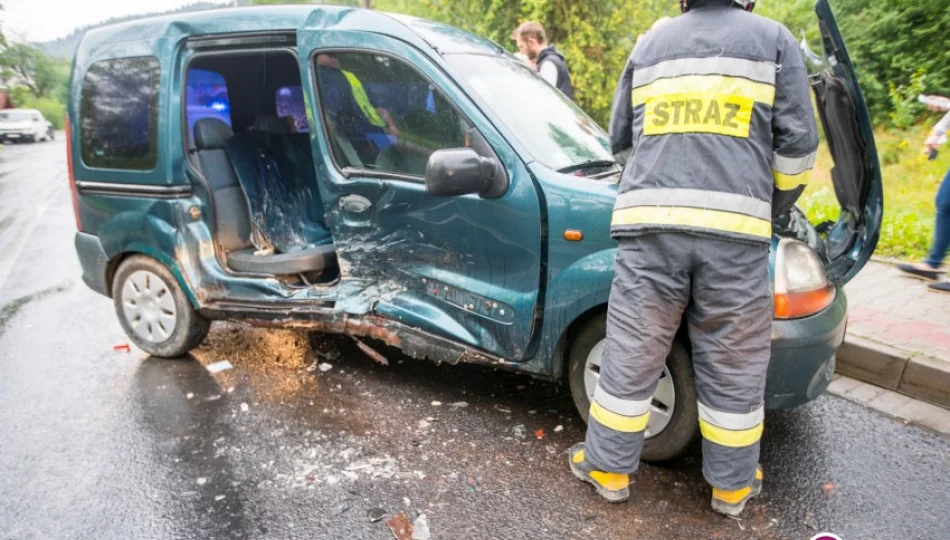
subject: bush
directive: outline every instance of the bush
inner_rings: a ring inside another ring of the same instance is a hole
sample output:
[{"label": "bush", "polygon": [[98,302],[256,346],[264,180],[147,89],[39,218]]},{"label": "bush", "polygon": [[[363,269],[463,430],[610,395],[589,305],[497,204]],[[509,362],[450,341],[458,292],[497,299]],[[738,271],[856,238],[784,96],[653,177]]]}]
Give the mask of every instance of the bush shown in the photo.
[{"label": "bush", "polygon": [[11,90],[11,96],[17,108],[32,109],[38,109],[48,121],[53,124],[58,131],[65,127],[66,107],[64,103],[53,97],[36,98],[26,87],[16,87]]},{"label": "bush", "polygon": [[892,110],[890,114],[891,122],[896,127],[905,129],[910,127],[918,122],[924,109],[918,100],[918,96],[926,92],[926,71],[921,67],[912,76],[909,84],[896,86],[893,82],[889,83],[889,96]]}]

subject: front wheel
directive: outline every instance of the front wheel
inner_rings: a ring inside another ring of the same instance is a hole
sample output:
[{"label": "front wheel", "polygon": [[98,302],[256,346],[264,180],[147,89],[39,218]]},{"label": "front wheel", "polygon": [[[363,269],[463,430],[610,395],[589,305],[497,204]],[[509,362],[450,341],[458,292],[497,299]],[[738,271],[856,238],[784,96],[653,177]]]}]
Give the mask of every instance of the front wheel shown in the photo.
[{"label": "front wheel", "polygon": [[[649,423],[645,432],[645,443],[640,459],[650,462],[659,462],[671,460],[683,454],[699,436],[698,415],[694,376],[690,358],[684,346],[677,341],[673,345],[660,379],[653,400]],[[606,343],[606,314],[602,314],[589,321],[579,332],[570,349],[569,362],[569,385],[574,402],[584,421],[588,419],[590,404],[599,380],[602,357]]]},{"label": "front wheel", "polygon": [[119,266],[112,284],[112,291],[116,312],[123,329],[136,346],[157,357],[175,357],[184,355],[201,343],[210,331],[210,321],[194,310],[186,295],[168,269],[156,260],[137,254],[126,260]]}]

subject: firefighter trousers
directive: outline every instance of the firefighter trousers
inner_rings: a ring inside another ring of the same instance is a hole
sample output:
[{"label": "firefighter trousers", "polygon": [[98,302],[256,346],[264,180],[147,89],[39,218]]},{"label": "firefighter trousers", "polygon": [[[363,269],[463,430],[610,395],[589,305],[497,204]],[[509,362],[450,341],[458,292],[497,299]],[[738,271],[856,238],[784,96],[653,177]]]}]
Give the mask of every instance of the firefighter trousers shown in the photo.
[{"label": "firefighter trousers", "polygon": [[772,313],[768,268],[769,245],[738,242],[678,232],[662,232],[637,236],[620,241],[608,309],[606,347],[602,360],[598,384],[591,405],[586,442],[586,458],[601,471],[631,474],[637,469],[657,385],[684,314],[691,344],[691,357],[695,375],[703,453],[703,475],[713,487],[733,491],[751,484],[759,459],[759,443],[763,428],[765,378],[770,356],[770,336]]}]

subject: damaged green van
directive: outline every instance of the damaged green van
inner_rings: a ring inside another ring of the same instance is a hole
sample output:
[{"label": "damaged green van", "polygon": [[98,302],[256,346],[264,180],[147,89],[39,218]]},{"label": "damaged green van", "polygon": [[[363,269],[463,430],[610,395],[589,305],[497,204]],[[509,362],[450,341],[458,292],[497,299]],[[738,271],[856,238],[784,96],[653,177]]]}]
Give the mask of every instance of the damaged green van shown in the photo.
[{"label": "damaged green van", "polygon": [[[232,319],[263,325],[302,327],[378,340],[417,358],[501,367],[569,384],[580,414],[585,417],[596,382],[605,339],[605,313],[617,249],[608,231],[620,170],[609,151],[606,133],[582,111],[498,45],[453,27],[418,19],[352,8],[305,5],[224,9],[136,21],[89,31],[78,48],[72,74],[68,114],[69,177],[78,231],[74,240],[87,286],[112,299],[121,324],[135,345],[156,356],[184,355],[204,340],[212,320]],[[842,286],[862,269],[876,245],[882,214],[881,179],[869,115],[848,56],[826,0],[815,6],[825,50],[806,53],[819,114],[835,162],[834,183],[842,214],[836,223],[811,224],[797,209],[774,225],[772,277],[778,312],[774,321],[766,407],[794,407],[819,396],[829,384],[846,327],[847,303]],[[672,350],[654,402],[644,458],[658,461],[676,456],[697,436],[698,425],[688,338],[684,332]]]}]

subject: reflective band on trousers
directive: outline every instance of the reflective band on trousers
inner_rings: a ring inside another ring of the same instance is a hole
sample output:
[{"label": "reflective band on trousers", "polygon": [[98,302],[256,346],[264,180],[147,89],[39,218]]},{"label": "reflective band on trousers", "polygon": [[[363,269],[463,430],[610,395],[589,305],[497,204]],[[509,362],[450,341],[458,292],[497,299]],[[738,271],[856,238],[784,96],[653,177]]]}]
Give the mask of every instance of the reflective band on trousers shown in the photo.
[{"label": "reflective band on trousers", "polygon": [[715,410],[698,402],[698,407],[700,426],[703,438],[709,441],[723,446],[735,448],[749,446],[759,441],[763,430],[764,409],[761,407],[749,413],[729,413]]},{"label": "reflective band on trousers", "polygon": [[360,80],[352,73],[348,71],[342,71],[349,83],[355,100],[366,118],[373,125],[379,127],[384,127],[385,123],[373,106]]},{"label": "reflective band on trousers", "polygon": [[648,425],[649,419],[649,412],[638,416],[625,416],[608,410],[595,401],[591,403],[590,416],[605,427],[618,432],[627,433],[634,433],[644,431]]},{"label": "reflective band on trousers", "polygon": [[807,184],[809,179],[809,171],[814,168],[817,152],[805,156],[793,158],[780,155],[776,153],[773,157],[773,175],[776,188],[783,191],[788,191]]},{"label": "reflective band on trousers", "polygon": [[740,214],[713,210],[683,207],[630,207],[632,208],[616,209],[613,214],[612,226],[637,225],[676,226],[691,228],[709,229],[769,239],[771,235],[771,221]]},{"label": "reflective band on trousers", "polygon": [[647,413],[651,410],[652,398],[641,400],[628,400],[617,397],[610,394],[605,391],[598,385],[595,390],[594,397],[594,401],[609,411],[622,415],[632,417],[640,416]]},{"label": "reflective band on trousers", "polygon": [[718,75],[688,75],[677,77],[659,79],[647,85],[632,89],[632,107],[645,104],[648,99],[673,95],[688,94],[729,97],[749,100],[771,106],[774,102],[775,90],[774,85],[752,81],[748,79]]},{"label": "reflective band on trousers", "polygon": [[659,79],[691,75],[722,75],[743,78],[762,83],[775,85],[777,68],[774,64],[767,62],[725,57],[710,57],[708,58],[686,58],[664,61],[648,67],[641,67],[634,70],[632,84],[633,88],[642,87]]},{"label": "reflective band on trousers", "polygon": [[771,220],[771,203],[749,196],[723,192],[684,188],[649,188],[633,190],[619,195],[615,204],[616,209],[633,207],[666,206],[687,207],[716,210],[741,214],[765,220]]}]

